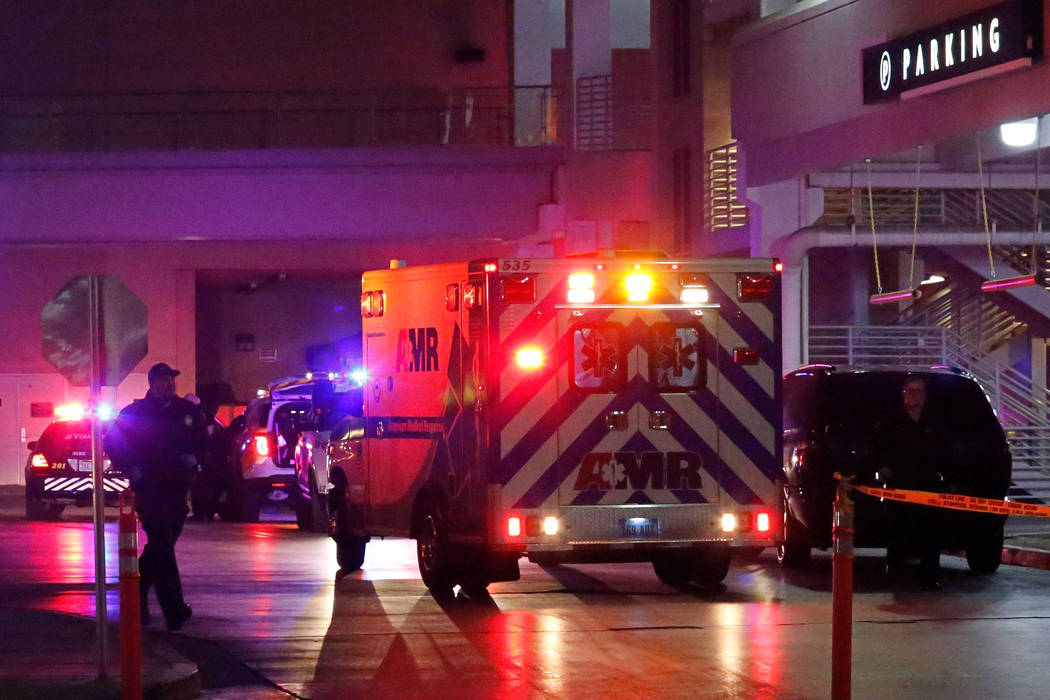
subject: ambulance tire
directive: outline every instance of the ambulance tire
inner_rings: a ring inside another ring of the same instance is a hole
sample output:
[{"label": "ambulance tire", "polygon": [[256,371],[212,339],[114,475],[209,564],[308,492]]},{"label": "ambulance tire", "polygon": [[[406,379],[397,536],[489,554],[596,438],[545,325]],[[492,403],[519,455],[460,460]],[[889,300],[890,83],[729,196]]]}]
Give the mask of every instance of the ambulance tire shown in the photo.
[{"label": "ambulance tire", "polygon": [[692,574],[694,583],[705,588],[713,588],[722,582],[728,574],[731,558],[731,552],[728,545],[712,545],[703,549],[695,563]]},{"label": "ambulance tire", "polygon": [[810,535],[807,528],[790,513],[786,500],[782,503],[783,513],[783,541],[777,548],[777,560],[783,567],[800,569],[808,567],[811,557]]},{"label": "ambulance tire", "polygon": [[415,526],[418,564],[422,580],[436,600],[450,600],[453,596],[453,588],[456,577],[452,567],[452,553],[449,545],[443,516],[439,507],[432,500],[423,503],[418,512]]},{"label": "ambulance tire", "polygon": [[336,549],[336,557],[341,573],[351,573],[360,569],[364,562],[367,540],[363,538],[349,535],[335,537]]},{"label": "ambulance tire", "polygon": [[716,545],[672,553],[667,553],[654,557],[653,562],[654,571],[662,583],[677,588],[684,588],[692,584],[705,588],[711,588],[720,584],[728,573],[731,556],[729,546]]}]

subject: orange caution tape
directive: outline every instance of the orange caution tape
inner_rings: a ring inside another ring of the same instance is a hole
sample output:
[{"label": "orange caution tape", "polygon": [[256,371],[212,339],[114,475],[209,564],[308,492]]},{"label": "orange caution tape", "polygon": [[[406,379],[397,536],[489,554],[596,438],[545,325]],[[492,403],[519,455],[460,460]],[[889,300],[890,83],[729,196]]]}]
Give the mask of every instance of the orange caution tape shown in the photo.
[{"label": "orange caution tape", "polygon": [[901,502],[912,503],[950,509],[993,514],[1044,517],[1050,518],[1050,506],[1041,505],[955,494],[946,494],[916,490],[894,489],[854,485],[849,487],[871,496]]}]

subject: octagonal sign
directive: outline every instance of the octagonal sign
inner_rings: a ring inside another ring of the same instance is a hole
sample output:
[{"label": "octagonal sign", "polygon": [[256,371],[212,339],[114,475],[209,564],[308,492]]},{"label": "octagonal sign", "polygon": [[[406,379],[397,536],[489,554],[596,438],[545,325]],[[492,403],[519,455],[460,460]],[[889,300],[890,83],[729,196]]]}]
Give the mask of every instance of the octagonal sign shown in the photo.
[{"label": "octagonal sign", "polygon": [[70,280],[44,308],[41,317],[43,356],[75,386],[89,386],[91,382],[91,312],[90,293],[92,280],[97,280],[99,297],[98,309],[101,344],[101,385],[117,386],[147,354],[148,313],[146,305],[114,275],[76,277]]}]

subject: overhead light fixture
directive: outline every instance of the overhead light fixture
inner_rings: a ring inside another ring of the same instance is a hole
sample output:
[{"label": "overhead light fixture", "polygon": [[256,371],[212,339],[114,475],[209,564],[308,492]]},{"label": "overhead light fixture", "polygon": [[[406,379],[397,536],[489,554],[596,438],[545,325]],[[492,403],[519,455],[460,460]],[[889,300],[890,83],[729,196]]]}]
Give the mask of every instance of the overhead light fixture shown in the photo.
[{"label": "overhead light fixture", "polygon": [[1039,117],[1033,117],[1028,119],[1012,122],[1004,123],[1000,125],[1000,136],[1003,143],[1009,146],[1016,147],[1022,147],[1029,146],[1035,143],[1038,135]]},{"label": "overhead light fixture", "polygon": [[946,281],[946,277],[942,275],[938,274],[931,274],[925,279],[920,282],[920,285],[924,285],[937,284],[942,283]]},{"label": "overhead light fixture", "polygon": [[919,297],[919,290],[915,289],[901,290],[874,294],[869,297],[869,303],[875,304],[911,301]]},{"label": "overhead light fixture", "polygon": [[996,292],[1018,287],[1034,285],[1037,283],[1035,275],[1027,275],[1018,277],[995,280],[989,280],[982,283],[980,288],[982,292]]}]

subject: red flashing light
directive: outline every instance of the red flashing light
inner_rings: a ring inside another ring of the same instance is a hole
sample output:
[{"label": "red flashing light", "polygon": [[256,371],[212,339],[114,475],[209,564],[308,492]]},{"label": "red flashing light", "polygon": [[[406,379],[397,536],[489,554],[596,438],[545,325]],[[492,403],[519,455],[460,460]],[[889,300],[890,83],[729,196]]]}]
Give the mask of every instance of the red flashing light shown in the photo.
[{"label": "red flashing light", "polygon": [[773,271],[777,273],[782,273],[784,267],[782,262],[778,260],[773,263]]},{"label": "red flashing light", "polygon": [[759,357],[757,349],[743,347],[739,347],[733,349],[733,361],[735,364],[746,365],[757,365]]},{"label": "red flashing light", "polygon": [[680,268],[680,264],[674,262],[671,266],[671,270],[674,271],[678,271]]},{"label": "red flashing light", "polygon": [[1017,287],[1036,285],[1036,280],[1035,275],[1029,275],[1027,276],[1010,278],[998,280],[989,280],[981,283],[981,292],[992,292],[1001,291]]},{"label": "red flashing light", "polygon": [[288,485],[287,484],[286,482],[274,482],[270,485],[274,488],[284,488]]},{"label": "red flashing light", "polygon": [[495,272],[498,268],[496,263],[485,263],[484,268],[484,272]]},{"label": "red flashing light", "polygon": [[508,518],[508,535],[511,537],[520,537],[522,532],[522,522],[520,517],[514,516]]},{"label": "red flashing light", "polygon": [[742,273],[737,275],[737,296],[739,301],[748,302],[759,302],[769,300],[772,289],[773,279],[771,275],[760,275],[748,273]]},{"label": "red flashing light", "polygon": [[759,512],[756,517],[756,531],[766,533],[770,531],[771,525],[770,515],[765,512]]},{"label": "red flashing light", "polygon": [[504,302],[509,303],[531,303],[535,301],[536,291],[536,279],[534,275],[509,275],[501,279],[501,297]]}]

